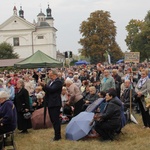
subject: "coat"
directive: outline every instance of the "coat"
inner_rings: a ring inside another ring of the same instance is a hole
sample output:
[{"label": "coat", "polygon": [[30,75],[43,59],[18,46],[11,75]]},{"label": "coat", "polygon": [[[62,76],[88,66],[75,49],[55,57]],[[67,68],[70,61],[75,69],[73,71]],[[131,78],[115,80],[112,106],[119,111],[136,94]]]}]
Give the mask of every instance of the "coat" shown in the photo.
[{"label": "coat", "polygon": [[105,121],[103,122],[108,122],[109,124],[109,125],[117,127],[118,125],[118,128],[121,124],[121,109],[122,105],[121,102],[120,102],[115,98],[112,99],[108,101],[107,102],[106,106],[102,114],[101,115],[102,122]]},{"label": "coat", "polygon": [[2,122],[3,126],[0,127],[0,134],[6,133],[7,132],[14,131],[17,125],[17,118],[16,109],[12,101],[11,100],[7,100],[3,102],[0,107],[0,125]]},{"label": "coat", "polygon": [[61,80],[57,78],[50,86],[50,82],[48,82],[48,84],[43,87],[43,89],[45,92],[45,99],[47,103],[47,105],[49,108],[54,107],[61,107],[62,105],[61,97],[62,87],[63,85]]},{"label": "coat", "polygon": [[100,91],[104,91],[105,92],[110,89],[112,88],[115,89],[116,88],[115,83],[115,81],[113,77],[109,76],[106,80],[105,82],[105,77],[101,80]]},{"label": "coat", "polygon": [[25,130],[31,128],[31,120],[29,119],[25,119],[23,115],[24,114],[24,110],[27,109],[31,110],[30,109],[29,102],[29,95],[28,91],[24,88],[21,89],[21,90],[17,92],[15,96],[14,103],[16,107],[17,113],[17,118],[18,122],[17,120],[18,128],[20,130]]},{"label": "coat", "polygon": [[150,79],[147,77],[146,81],[142,86],[140,89],[138,86],[140,82],[140,79],[138,82],[136,86],[135,87],[135,92],[137,93],[138,92],[142,92],[142,97],[141,95],[140,99],[145,110],[146,111],[147,111],[145,99],[144,101],[145,96],[147,96],[148,92],[150,95]]},{"label": "coat", "polygon": [[76,87],[78,86],[74,83],[73,83],[66,89],[68,90],[68,94],[72,96],[74,96],[73,102],[70,103],[74,103],[74,104],[83,98],[82,94],[79,88],[80,87]]}]

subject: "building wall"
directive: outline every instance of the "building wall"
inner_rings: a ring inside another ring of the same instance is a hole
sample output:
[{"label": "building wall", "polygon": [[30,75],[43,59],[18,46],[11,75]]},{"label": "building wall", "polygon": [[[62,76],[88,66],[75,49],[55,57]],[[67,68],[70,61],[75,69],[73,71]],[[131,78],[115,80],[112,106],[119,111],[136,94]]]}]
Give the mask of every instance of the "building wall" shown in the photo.
[{"label": "building wall", "polygon": [[[23,19],[18,16],[14,15],[11,17],[1,25],[0,34],[0,43],[5,42],[9,43],[13,46],[14,46],[14,52],[18,53],[20,59],[21,58],[25,58],[30,56],[37,51],[40,50],[49,56],[55,59],[56,59],[56,32],[57,30],[53,27],[48,26],[44,27],[35,27],[37,26],[30,23],[24,19]],[[14,45],[14,38],[19,38],[19,46],[15,46]],[[43,39],[39,39],[39,37],[43,37]]]}]

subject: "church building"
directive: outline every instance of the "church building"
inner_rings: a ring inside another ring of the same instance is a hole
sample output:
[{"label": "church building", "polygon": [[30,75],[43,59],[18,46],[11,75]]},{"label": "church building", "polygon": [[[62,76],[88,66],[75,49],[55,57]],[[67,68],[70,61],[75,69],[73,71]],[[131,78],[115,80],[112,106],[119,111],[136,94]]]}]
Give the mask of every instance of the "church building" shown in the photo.
[{"label": "church building", "polygon": [[56,33],[57,29],[54,26],[54,20],[52,16],[50,8],[48,4],[48,8],[46,10],[46,16],[40,9],[40,13],[37,16],[37,21],[34,21],[34,23],[31,23],[25,19],[24,14],[22,7],[21,6],[18,14],[16,6],[14,6],[13,11],[13,15],[0,25],[0,43],[5,42],[9,43],[13,46],[14,50],[14,52],[18,54],[20,59],[21,58],[26,58],[30,56],[39,50],[51,57],[55,59],[56,59]]}]

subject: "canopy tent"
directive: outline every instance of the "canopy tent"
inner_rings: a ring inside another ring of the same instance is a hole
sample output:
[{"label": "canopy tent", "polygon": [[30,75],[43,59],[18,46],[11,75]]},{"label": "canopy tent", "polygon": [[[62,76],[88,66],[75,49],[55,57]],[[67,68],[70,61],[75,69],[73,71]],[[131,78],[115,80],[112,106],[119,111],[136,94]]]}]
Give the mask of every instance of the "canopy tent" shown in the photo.
[{"label": "canopy tent", "polygon": [[19,62],[14,64],[14,67],[21,68],[39,68],[50,67],[48,68],[62,67],[63,65],[63,63],[56,60],[47,55],[39,50],[38,51],[34,53],[34,54],[27,58]]},{"label": "canopy tent", "polygon": [[80,60],[77,62],[75,62],[75,65],[88,65],[90,63],[84,60]]},{"label": "canopy tent", "polygon": [[117,64],[122,63],[124,63],[124,59],[121,59],[116,62]]}]

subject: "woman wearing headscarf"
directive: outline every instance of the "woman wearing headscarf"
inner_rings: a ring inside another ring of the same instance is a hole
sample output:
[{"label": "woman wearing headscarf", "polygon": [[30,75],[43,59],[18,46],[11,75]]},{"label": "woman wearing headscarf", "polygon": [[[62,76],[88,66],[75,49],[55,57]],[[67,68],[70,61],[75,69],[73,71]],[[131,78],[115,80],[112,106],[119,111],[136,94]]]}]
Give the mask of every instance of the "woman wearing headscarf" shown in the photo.
[{"label": "woman wearing headscarf", "polygon": [[31,128],[31,119],[29,118],[30,119],[25,119],[24,117],[24,113],[29,112],[30,108],[29,103],[29,95],[28,91],[24,88],[24,84],[23,79],[22,81],[21,79],[17,81],[17,85],[18,91],[15,96],[14,103],[16,107],[17,111],[17,122],[18,126],[17,126],[20,131],[21,129],[21,133],[28,133],[28,130],[27,129]]},{"label": "woman wearing headscarf", "polygon": [[148,77],[148,70],[142,70],[141,73],[141,77],[138,82],[135,88],[135,92],[137,93],[137,97],[136,99],[139,105],[141,113],[144,126],[143,128],[150,128],[150,115],[149,110],[150,108],[148,107],[146,107],[145,97],[149,94],[150,94],[150,79]]}]

